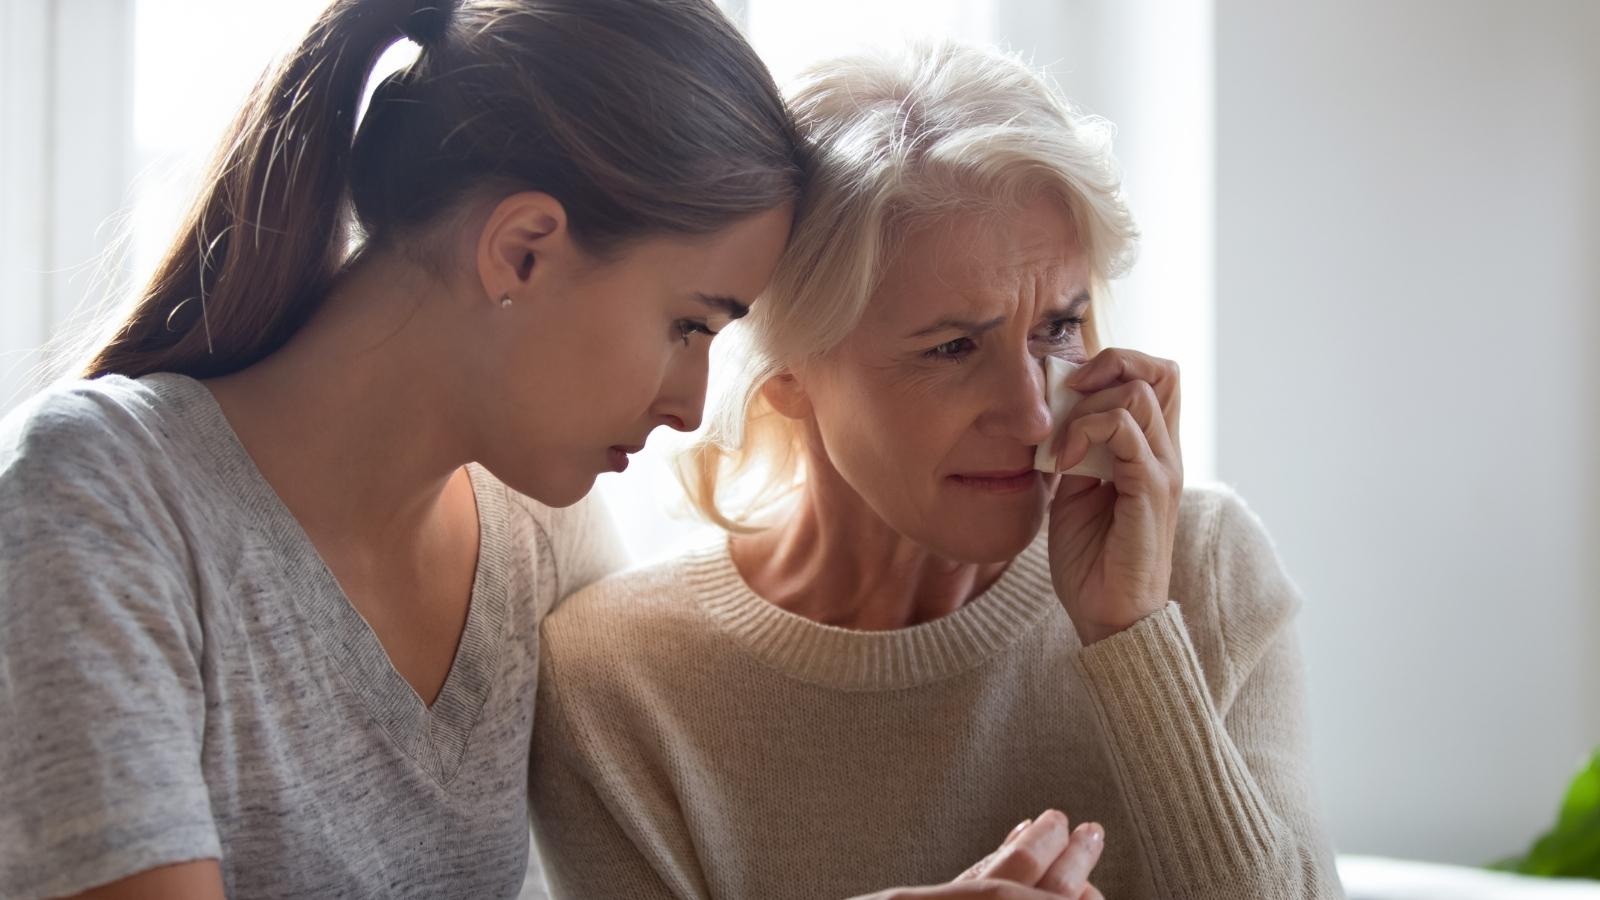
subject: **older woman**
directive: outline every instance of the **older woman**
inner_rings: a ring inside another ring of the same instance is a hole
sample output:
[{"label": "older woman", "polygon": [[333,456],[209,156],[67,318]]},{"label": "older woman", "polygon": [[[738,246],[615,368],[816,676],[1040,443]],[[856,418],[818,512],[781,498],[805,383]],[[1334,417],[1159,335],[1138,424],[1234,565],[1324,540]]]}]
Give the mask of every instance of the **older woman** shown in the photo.
[{"label": "older woman", "polygon": [[[684,467],[693,498],[731,537],[668,563],[615,576],[571,600],[547,621],[532,775],[537,832],[555,885],[626,884],[620,897],[837,898],[887,885],[949,879],[1017,821],[1049,805],[1103,826],[1106,844],[1093,880],[1109,898],[1298,898],[1342,895],[1310,791],[1299,658],[1291,622],[1299,600],[1259,521],[1231,491],[1182,485],[1177,366],[1133,351],[1101,348],[1096,332],[1107,281],[1127,267],[1134,238],[1102,122],[1075,113],[1019,62],[949,45],[825,63],[800,84],[793,106],[817,145],[819,174],[777,278],[748,323],[745,377]],[[1097,452],[1110,456],[1110,480],[1034,472],[1035,446],[1052,443],[1044,357],[1087,362],[1072,385],[1083,395],[1056,447],[1063,471]]]}]

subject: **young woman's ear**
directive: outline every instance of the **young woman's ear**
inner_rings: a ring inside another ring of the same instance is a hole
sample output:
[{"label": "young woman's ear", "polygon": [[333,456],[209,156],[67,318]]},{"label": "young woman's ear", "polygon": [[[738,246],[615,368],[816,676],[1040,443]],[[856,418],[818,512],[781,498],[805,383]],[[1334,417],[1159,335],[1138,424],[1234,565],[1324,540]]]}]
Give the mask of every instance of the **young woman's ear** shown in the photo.
[{"label": "young woman's ear", "polygon": [[785,371],[768,379],[762,386],[761,391],[764,398],[779,414],[791,419],[804,419],[810,417],[812,410],[811,401],[799,379],[791,371]]},{"label": "young woman's ear", "polygon": [[573,261],[575,246],[571,240],[565,209],[560,202],[547,193],[527,191],[507,196],[491,212],[481,232],[476,255],[478,272],[486,296],[499,303],[509,299],[513,303],[528,291],[536,276],[553,267],[564,267]]}]

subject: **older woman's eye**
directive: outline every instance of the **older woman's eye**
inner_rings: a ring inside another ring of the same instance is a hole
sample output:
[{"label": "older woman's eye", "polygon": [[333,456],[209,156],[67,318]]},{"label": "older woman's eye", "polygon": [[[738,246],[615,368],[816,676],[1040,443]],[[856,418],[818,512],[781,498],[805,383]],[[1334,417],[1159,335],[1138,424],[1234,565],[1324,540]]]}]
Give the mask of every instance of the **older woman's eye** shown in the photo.
[{"label": "older woman's eye", "polygon": [[1045,340],[1052,343],[1064,343],[1070,340],[1082,327],[1087,321],[1081,317],[1065,317],[1052,320],[1045,335]]},{"label": "older woman's eye", "polygon": [[970,338],[962,337],[939,345],[927,351],[923,355],[929,358],[959,362],[970,353],[974,345]]}]

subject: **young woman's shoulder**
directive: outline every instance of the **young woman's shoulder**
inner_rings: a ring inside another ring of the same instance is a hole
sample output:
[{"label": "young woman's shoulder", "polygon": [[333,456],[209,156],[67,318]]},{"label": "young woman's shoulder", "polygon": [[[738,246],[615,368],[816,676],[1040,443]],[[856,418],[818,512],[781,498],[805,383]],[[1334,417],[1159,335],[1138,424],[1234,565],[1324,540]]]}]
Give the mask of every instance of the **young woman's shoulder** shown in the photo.
[{"label": "young woman's shoulder", "polygon": [[543,609],[547,610],[561,604],[570,596],[606,576],[625,568],[628,557],[605,501],[594,491],[568,507],[552,507],[506,486],[482,469],[484,474],[506,494],[513,544],[537,552],[540,566],[548,567],[549,578],[546,587],[551,596],[542,599]]},{"label": "young woman's shoulder", "polygon": [[29,398],[0,421],[0,517],[13,521],[19,517],[58,519],[83,507],[101,508],[108,504],[129,513],[149,513],[157,481],[177,466],[173,429],[162,413],[163,400],[157,379],[132,380],[117,375],[59,383]]},{"label": "young woman's shoulder", "polygon": [[1302,602],[1301,593],[1286,571],[1275,544],[1261,518],[1231,485],[1213,482],[1186,486],[1180,503],[1174,550],[1171,594],[1178,603],[1202,663],[1213,698],[1224,703],[1286,628],[1290,629]]},{"label": "young woman's shoulder", "polygon": [[136,570],[168,583],[189,570],[189,534],[181,525],[177,511],[195,478],[177,427],[162,414],[167,402],[156,379],[131,379],[109,376],[93,380],[66,382],[36,394],[0,421],[0,587],[6,607],[15,613],[28,598],[64,602],[64,593],[125,595],[107,590],[114,574],[130,580]]},{"label": "young woman's shoulder", "polygon": [[85,456],[106,456],[122,449],[135,449],[143,438],[150,438],[158,420],[159,395],[153,382],[112,375],[94,379],[77,379],[60,382],[41,390],[19,404],[0,420],[0,461],[8,470],[19,464],[35,465],[54,460],[81,461]]},{"label": "young woman's shoulder", "polygon": [[[198,484],[192,438],[171,418],[180,399],[165,392],[185,385],[155,377],[135,380],[109,375],[95,380],[63,383],[37,394],[0,421],[0,611],[12,627],[1,648],[25,640],[28,628],[52,632],[51,620],[66,611],[101,634],[145,632],[154,619],[169,621],[187,645],[198,642],[196,611],[197,558],[209,556],[212,566],[225,565],[233,556],[234,540],[228,529],[194,513],[199,506],[225,502]],[[189,390],[206,390],[190,380]]]}]

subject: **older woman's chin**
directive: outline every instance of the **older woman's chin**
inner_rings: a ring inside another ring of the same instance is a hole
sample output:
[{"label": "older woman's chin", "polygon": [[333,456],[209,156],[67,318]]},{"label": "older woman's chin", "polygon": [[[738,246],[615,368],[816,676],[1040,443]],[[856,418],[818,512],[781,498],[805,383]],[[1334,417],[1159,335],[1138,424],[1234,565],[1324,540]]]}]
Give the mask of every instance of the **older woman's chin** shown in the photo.
[{"label": "older woman's chin", "polygon": [[972,563],[996,563],[1009,562],[1027,548],[1044,526],[1046,509],[1041,505],[1035,508],[972,516],[952,516],[942,520],[935,530],[938,534],[932,541],[923,541],[945,557]]}]

